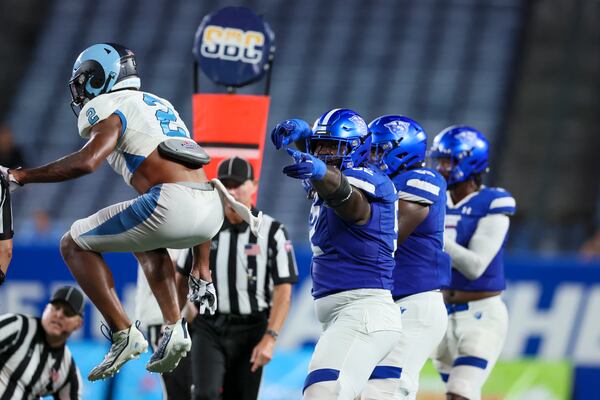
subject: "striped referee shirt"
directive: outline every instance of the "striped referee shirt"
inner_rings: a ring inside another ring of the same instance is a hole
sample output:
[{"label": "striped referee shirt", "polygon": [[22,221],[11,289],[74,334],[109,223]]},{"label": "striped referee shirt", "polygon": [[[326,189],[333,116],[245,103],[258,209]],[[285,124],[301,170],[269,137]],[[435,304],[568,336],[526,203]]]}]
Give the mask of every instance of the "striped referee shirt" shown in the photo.
[{"label": "striped referee shirt", "polygon": [[11,200],[8,180],[6,179],[4,175],[0,174],[0,240],[7,240],[13,238],[13,232],[12,213]]},{"label": "striped referee shirt", "polygon": [[[210,265],[212,278],[217,294],[217,313],[224,314],[247,315],[269,309],[274,285],[297,282],[297,267],[293,248],[284,225],[264,213],[258,237],[251,233],[247,223],[232,225],[226,219],[219,233],[211,240]],[[188,250],[180,254],[177,264],[179,271],[188,275],[192,265],[192,252]],[[258,213],[253,208],[253,213]]]},{"label": "striped referee shirt", "polygon": [[34,399],[44,396],[53,395],[54,399],[68,400],[81,398],[82,381],[77,367],[67,346],[52,348],[46,343],[44,330],[40,319],[18,314],[2,314],[0,318],[0,400],[19,399]]}]

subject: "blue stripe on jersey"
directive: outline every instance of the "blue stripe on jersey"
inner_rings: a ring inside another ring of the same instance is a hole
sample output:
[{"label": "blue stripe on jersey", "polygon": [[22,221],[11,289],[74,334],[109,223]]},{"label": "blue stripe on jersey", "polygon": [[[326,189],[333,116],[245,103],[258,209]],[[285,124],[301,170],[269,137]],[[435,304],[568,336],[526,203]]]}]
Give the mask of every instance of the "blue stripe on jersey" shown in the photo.
[{"label": "blue stripe on jersey", "polygon": [[127,120],[123,113],[121,111],[117,110],[115,110],[114,113],[115,114],[120,118],[122,125],[121,133],[119,137],[119,139],[122,137],[125,132],[127,128]]},{"label": "blue stripe on jersey", "polygon": [[[401,192],[404,191],[418,195],[429,200],[429,213],[423,222],[399,245],[395,255],[396,267],[393,272],[394,286],[392,293],[394,297],[402,297],[418,293],[439,289],[446,286],[450,283],[451,268],[450,258],[443,250],[443,237],[446,202],[446,183],[443,177],[436,171],[424,168],[416,170],[410,170],[394,177],[393,181],[399,193],[401,201],[411,201],[402,197]],[[423,200],[415,199],[411,202],[423,203]],[[406,183],[418,180],[411,185]]]},{"label": "blue stripe on jersey", "polygon": [[156,185],[146,193],[140,196],[127,208],[106,221],[97,227],[83,234],[82,236],[90,236],[113,235],[122,233],[140,224],[146,220],[151,216],[157,205],[160,196],[162,185]]},{"label": "blue stripe on jersey", "polygon": [[131,174],[133,174],[146,158],[142,156],[130,154],[130,153],[123,152],[122,154],[123,154],[126,164]]},{"label": "blue stripe on jersey", "polygon": [[[516,206],[515,201],[511,194],[503,189],[484,187],[466,201],[458,206],[447,206],[446,229],[456,229],[456,243],[467,248],[481,218],[491,214],[501,214],[511,215],[515,212]],[[500,291],[506,288],[504,273],[503,253],[507,238],[505,236],[503,244],[482,275],[477,280],[470,280],[457,270],[452,268],[452,279],[449,287],[456,290],[475,291]]]}]

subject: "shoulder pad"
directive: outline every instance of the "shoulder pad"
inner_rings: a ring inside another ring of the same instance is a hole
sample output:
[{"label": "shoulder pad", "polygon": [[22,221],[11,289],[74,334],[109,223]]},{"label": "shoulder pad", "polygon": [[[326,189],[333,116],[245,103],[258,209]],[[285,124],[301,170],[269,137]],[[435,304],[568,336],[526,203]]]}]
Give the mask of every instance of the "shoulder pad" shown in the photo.
[{"label": "shoulder pad", "polygon": [[391,180],[384,173],[368,168],[362,167],[360,168],[351,168],[343,170],[343,173],[346,177],[351,185],[362,190],[370,198],[388,202],[396,202],[396,191]]},{"label": "shoulder pad", "polygon": [[103,94],[91,100],[84,106],[79,115],[78,120],[78,126],[79,134],[83,139],[88,139],[90,135],[89,132],[91,127],[101,121],[107,118],[118,110],[117,104],[111,94]]},{"label": "shoulder pad", "polygon": [[516,202],[513,196],[509,192],[504,189],[500,188],[483,188],[480,194],[485,196],[486,202],[488,205],[488,214],[498,214],[513,215],[516,211]]},{"label": "shoulder pad", "polygon": [[396,176],[393,180],[394,184],[398,193],[398,198],[402,200],[429,205],[441,200],[445,203],[445,193],[447,186],[443,177],[436,171],[423,168],[410,170]]}]

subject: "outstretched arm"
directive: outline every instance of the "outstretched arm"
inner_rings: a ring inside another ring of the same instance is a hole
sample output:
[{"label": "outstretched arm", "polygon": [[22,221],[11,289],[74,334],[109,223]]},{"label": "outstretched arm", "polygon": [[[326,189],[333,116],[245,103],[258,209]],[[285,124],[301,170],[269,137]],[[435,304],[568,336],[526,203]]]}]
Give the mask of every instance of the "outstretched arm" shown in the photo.
[{"label": "outstretched arm", "polygon": [[93,126],[90,132],[90,139],[80,150],[43,166],[35,168],[27,169],[9,170],[13,176],[20,184],[50,182],[60,182],[76,178],[94,172],[115,148],[121,132],[121,119],[114,114]]},{"label": "outstretched arm", "polygon": [[287,151],[294,160],[294,164],[284,167],[283,172],[290,177],[297,179],[309,179],[314,189],[329,207],[333,209],[340,218],[349,223],[362,224],[366,223],[369,219],[371,214],[371,207],[369,201],[362,191],[350,185],[347,178],[342,174],[340,170],[331,166],[327,166],[323,161],[309,154],[288,148]]}]

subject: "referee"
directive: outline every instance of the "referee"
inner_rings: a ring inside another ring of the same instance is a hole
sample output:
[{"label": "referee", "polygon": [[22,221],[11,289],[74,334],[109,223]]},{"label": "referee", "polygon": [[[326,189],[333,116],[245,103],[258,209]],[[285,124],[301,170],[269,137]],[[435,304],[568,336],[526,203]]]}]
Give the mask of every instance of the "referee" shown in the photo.
[{"label": "referee", "polygon": [[12,212],[9,181],[4,173],[4,171],[0,170],[0,287],[4,281],[8,267],[12,258],[13,240]]},{"label": "referee", "polygon": [[70,335],[82,326],[83,318],[84,297],[80,290],[71,286],[64,286],[55,291],[44,311],[41,319],[18,314],[0,314],[0,400],[21,399],[34,399],[44,396],[53,395],[55,399],[66,400],[81,399],[82,385],[79,371],[66,344]]},{"label": "referee", "polygon": [[[264,213],[259,236],[254,236],[245,222],[226,205],[224,223],[220,231],[212,240],[209,260],[212,278],[217,294],[217,313],[213,315],[198,315],[192,325],[192,399],[197,400],[255,400],[258,395],[262,374],[262,367],[271,360],[278,334],[283,325],[289,309],[291,294],[291,284],[297,282],[297,270],[293,249],[283,225]],[[222,161],[218,167],[218,177],[235,199],[250,207],[257,186],[251,164],[242,158],[236,157]],[[178,258],[178,271],[188,275],[191,268],[192,256],[189,250]]]}]

